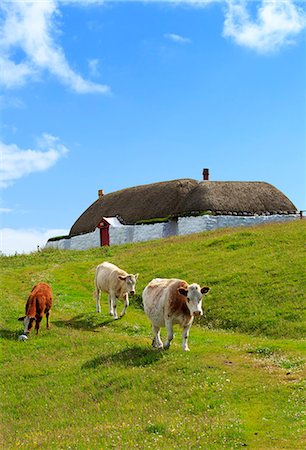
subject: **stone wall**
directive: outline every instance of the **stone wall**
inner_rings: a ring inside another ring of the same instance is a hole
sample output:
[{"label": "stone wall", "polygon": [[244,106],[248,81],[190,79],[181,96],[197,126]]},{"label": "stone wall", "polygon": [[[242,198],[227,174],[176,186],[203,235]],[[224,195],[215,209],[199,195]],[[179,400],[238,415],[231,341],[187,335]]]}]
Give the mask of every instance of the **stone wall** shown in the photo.
[{"label": "stone wall", "polygon": [[[250,226],[264,223],[279,222],[294,220],[299,218],[298,214],[294,215],[274,215],[242,216],[218,215],[220,216],[207,215],[192,217],[182,217],[175,221],[163,223],[136,225],[129,225],[117,227],[110,226],[109,231],[110,241],[110,245],[119,245],[131,242],[136,242],[147,241],[175,235],[185,235],[222,228],[244,226]],[[100,231],[98,228],[93,232],[80,235],[55,241],[50,241],[45,245],[48,247],[61,249],[84,250],[89,248],[100,247]]]},{"label": "stone wall", "polygon": [[96,247],[100,247],[100,231],[98,228],[93,232],[71,237],[72,238],[65,238],[60,240],[47,242],[46,247],[49,248],[56,248],[64,250],[84,250]]},{"label": "stone wall", "polygon": [[266,215],[244,216],[216,215],[217,216],[209,215],[202,215],[204,216],[188,217],[182,217],[178,219],[178,235],[183,235],[222,228],[242,226],[250,226],[264,223],[279,222],[297,219],[299,215]]},{"label": "stone wall", "polygon": [[110,245],[118,245],[125,244],[131,242],[133,242],[134,226],[132,225],[125,225],[127,226],[113,227],[111,225],[109,229]]}]

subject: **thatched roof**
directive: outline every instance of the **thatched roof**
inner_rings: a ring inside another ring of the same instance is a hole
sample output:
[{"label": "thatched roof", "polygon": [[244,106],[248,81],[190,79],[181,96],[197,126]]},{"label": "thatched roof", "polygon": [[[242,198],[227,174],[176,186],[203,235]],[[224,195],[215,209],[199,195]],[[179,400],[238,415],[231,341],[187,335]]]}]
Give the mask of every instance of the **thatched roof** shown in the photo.
[{"label": "thatched roof", "polygon": [[188,215],[196,215],[205,212],[217,214],[279,214],[297,213],[296,206],[281,192],[273,186],[264,182],[225,182],[205,181],[201,182],[191,179],[174,180],[133,187],[107,194],[96,200],[79,218],[70,229],[70,235],[75,235],[93,231],[103,217],[119,217],[124,224],[134,224],[140,221],[159,218],[176,217]]}]

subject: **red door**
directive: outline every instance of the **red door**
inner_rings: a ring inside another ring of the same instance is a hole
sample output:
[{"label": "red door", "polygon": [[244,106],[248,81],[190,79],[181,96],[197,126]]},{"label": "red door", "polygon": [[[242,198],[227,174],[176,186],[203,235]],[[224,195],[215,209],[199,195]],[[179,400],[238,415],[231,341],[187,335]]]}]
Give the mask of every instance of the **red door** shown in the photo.
[{"label": "red door", "polygon": [[110,245],[109,234],[109,225],[106,221],[102,221],[98,226],[100,229],[100,245],[103,246],[108,246]]}]

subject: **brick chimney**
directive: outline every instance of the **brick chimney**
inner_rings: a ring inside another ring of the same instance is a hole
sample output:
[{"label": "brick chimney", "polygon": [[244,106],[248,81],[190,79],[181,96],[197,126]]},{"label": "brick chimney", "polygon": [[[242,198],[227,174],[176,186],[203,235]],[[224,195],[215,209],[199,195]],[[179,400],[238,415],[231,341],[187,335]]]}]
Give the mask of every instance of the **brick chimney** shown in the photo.
[{"label": "brick chimney", "polygon": [[103,198],[104,194],[104,190],[100,189],[98,191],[98,198],[101,199]]},{"label": "brick chimney", "polygon": [[203,179],[204,181],[208,181],[209,179],[209,170],[208,168],[204,168],[203,171]]}]

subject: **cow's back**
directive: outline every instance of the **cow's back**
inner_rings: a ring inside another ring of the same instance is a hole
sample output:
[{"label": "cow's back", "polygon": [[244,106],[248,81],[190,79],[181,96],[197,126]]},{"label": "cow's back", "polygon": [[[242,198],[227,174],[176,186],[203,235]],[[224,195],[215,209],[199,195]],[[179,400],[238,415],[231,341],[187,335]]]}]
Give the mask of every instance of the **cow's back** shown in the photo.
[{"label": "cow's back", "polygon": [[127,275],[127,273],[119,268],[115,265],[107,262],[103,262],[103,263],[97,266],[96,271],[95,282],[97,289],[105,292],[109,292],[110,290],[114,289],[118,286],[119,282],[118,275]]},{"label": "cow's back", "polygon": [[52,306],[52,290],[50,286],[46,283],[41,282],[34,286],[32,289],[26,305],[26,315],[33,317],[37,314],[44,313],[45,309],[50,310]]},{"label": "cow's back", "polygon": [[163,326],[165,323],[165,317],[170,313],[172,309],[172,305],[175,304],[177,296],[177,289],[187,283],[182,280],[176,279],[159,279],[153,279],[146,287],[143,292],[143,299],[144,311],[151,321],[153,323],[158,326]]},{"label": "cow's back", "polygon": [[34,295],[43,295],[48,297],[52,297],[52,290],[50,286],[46,283],[42,282],[40,283],[39,283],[32,288],[31,294]]}]

